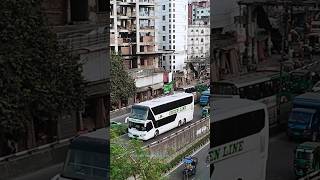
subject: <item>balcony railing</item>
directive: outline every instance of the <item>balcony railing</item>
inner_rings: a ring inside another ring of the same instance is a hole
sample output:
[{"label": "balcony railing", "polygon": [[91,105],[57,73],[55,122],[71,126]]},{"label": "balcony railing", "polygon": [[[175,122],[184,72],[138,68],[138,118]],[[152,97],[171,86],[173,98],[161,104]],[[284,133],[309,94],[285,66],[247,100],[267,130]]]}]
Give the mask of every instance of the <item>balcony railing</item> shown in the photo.
[{"label": "balcony railing", "polygon": [[59,40],[59,44],[64,46],[69,49],[78,49],[87,47],[97,45],[105,44],[107,41],[107,34],[103,34],[99,33],[99,34],[88,35],[84,36],[69,38]]}]

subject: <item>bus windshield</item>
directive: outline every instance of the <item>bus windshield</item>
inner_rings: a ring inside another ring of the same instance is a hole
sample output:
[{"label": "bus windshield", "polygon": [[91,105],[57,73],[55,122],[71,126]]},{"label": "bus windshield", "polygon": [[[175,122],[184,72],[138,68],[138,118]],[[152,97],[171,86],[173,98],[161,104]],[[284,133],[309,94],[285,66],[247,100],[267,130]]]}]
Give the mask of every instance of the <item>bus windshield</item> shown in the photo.
[{"label": "bus windshield", "polygon": [[68,153],[66,163],[65,163],[62,175],[64,177],[74,179],[85,179],[100,180],[104,180],[107,176],[107,163],[106,154],[104,153],[84,150],[76,149],[70,149]]},{"label": "bus windshield", "polygon": [[140,106],[133,106],[132,109],[131,114],[128,116],[131,118],[142,120],[147,120],[148,112],[148,108]]},{"label": "bus windshield", "polygon": [[290,122],[296,122],[304,124],[308,124],[310,121],[312,117],[312,114],[310,113],[305,112],[293,111],[290,116],[289,121]]},{"label": "bus windshield", "polygon": [[237,95],[236,92],[236,87],[234,85],[225,83],[214,83],[213,86],[213,94],[226,95]]},{"label": "bus windshield", "polygon": [[129,128],[134,128],[138,130],[139,131],[146,131],[146,127],[145,129],[144,124],[140,123],[130,122],[129,120]]}]

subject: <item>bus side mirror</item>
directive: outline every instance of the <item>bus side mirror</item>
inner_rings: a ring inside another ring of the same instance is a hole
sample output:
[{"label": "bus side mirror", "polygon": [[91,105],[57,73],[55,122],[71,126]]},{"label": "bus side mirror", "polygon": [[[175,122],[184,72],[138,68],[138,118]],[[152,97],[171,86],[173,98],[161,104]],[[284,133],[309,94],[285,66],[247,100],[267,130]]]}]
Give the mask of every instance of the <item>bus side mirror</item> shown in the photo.
[{"label": "bus side mirror", "polygon": [[128,123],[128,117],[125,118],[125,123]]}]

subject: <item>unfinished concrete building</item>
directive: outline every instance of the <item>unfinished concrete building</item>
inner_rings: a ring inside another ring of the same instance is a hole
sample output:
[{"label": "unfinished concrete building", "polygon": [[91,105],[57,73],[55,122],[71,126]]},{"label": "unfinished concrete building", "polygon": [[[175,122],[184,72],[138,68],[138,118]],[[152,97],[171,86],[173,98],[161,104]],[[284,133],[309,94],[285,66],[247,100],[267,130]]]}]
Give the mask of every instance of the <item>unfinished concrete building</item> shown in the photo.
[{"label": "unfinished concrete building", "polygon": [[158,51],[155,41],[155,4],[154,0],[112,0],[110,4],[111,13],[110,11],[110,46],[111,50],[119,54],[123,57],[123,62],[130,75],[135,79],[137,89],[137,93],[135,99],[136,102],[143,101],[162,94],[162,90],[164,82],[163,77],[164,71],[159,69],[159,57],[163,52]]}]

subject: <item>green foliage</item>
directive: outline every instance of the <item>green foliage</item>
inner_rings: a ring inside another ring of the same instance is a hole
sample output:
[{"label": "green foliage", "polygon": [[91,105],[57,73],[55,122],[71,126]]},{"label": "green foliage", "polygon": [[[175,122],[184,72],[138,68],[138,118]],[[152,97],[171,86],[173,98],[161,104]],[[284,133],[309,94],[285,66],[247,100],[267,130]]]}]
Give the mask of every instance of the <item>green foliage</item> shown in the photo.
[{"label": "green foliage", "polygon": [[202,84],[199,84],[195,86],[197,92],[201,92],[200,93],[209,89],[208,88],[206,85]]},{"label": "green foliage", "polygon": [[150,156],[150,152],[143,148],[142,142],[138,140],[130,140],[128,145],[125,147],[121,146],[119,141],[111,144],[111,179],[120,180],[124,180],[130,177],[134,177],[137,179],[139,176],[139,180],[158,180],[165,179],[162,177],[162,173],[166,167],[163,160],[159,158]]},{"label": "green foliage", "polygon": [[0,103],[0,136],[16,135],[18,134],[22,135],[26,130],[26,122],[36,119],[40,121],[45,118],[51,119],[63,112],[77,108],[82,109],[84,92],[83,87],[82,66],[78,60],[65,52],[62,52],[65,48],[58,46],[56,38],[54,34],[50,32],[45,19],[41,11],[41,0],[2,0],[0,4]]},{"label": "green foliage", "polygon": [[111,128],[110,129],[112,133],[110,134],[112,134],[111,138],[115,138],[120,136],[126,133],[127,133],[127,131],[128,125],[126,124],[121,124],[119,125],[111,125]]},{"label": "green foliage", "polygon": [[126,100],[129,98],[134,96],[135,94],[136,89],[135,82],[129,75],[125,70],[123,65],[123,61],[122,57],[114,53],[112,53],[111,58],[111,103],[114,104],[118,103],[121,100]]}]

